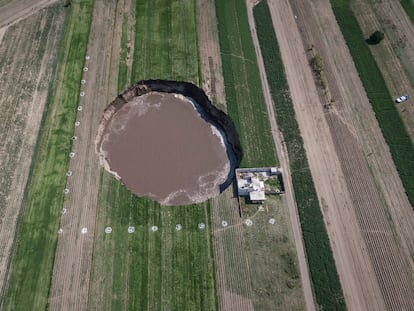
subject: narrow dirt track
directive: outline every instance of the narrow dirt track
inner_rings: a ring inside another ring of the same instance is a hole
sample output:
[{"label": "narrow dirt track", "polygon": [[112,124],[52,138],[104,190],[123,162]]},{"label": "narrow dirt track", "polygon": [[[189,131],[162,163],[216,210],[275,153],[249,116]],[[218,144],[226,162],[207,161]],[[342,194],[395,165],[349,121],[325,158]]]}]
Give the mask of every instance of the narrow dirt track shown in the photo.
[{"label": "narrow dirt track", "polygon": [[[352,310],[412,310],[414,302],[411,293],[413,288],[412,265],[404,236],[398,233],[399,222],[388,218],[408,211],[409,207],[408,200],[401,195],[403,191],[385,143],[378,126],[332,12],[328,1],[321,0],[315,2],[316,10],[307,2],[291,0],[292,7],[285,1],[271,1],[271,11],[285,66],[299,125],[303,136],[314,181],[323,210],[324,216],[348,308]],[[312,45],[324,62],[329,88],[329,92],[327,96],[315,89],[309,65],[310,56],[306,50]],[[397,207],[387,206],[384,201],[389,192],[378,192],[378,183],[384,182],[383,175],[387,177],[387,186],[392,188],[399,195],[398,199],[401,204]],[[317,23],[314,14],[314,10],[325,24]],[[330,109],[328,104],[332,97],[334,102]],[[391,180],[385,175],[384,171],[390,174]]]},{"label": "narrow dirt track", "polygon": [[198,14],[198,22],[200,59],[203,75],[203,83],[202,87],[211,100],[222,109],[225,109],[225,98],[224,81],[223,77],[219,42],[214,1],[208,0],[197,0],[198,4],[197,8]]},{"label": "narrow dirt track", "polygon": [[[89,70],[82,75],[86,82],[82,89],[86,95],[79,100],[83,110],[78,112],[77,120],[81,123],[75,130],[75,134],[78,138],[73,145],[74,157],[70,163],[70,169],[74,174],[68,178],[67,188],[71,189],[64,202],[66,213],[62,215],[61,224],[62,232],[59,237],[53,272],[52,285],[49,301],[49,310],[86,310],[88,303],[88,294],[92,257],[94,233],[100,173],[100,167],[94,143],[102,112],[105,107],[117,94],[117,85],[118,67],[113,65],[118,63],[121,30],[114,31],[115,16],[119,15],[116,1],[96,1],[94,7],[93,18],[87,51],[90,58],[85,65]],[[87,234],[81,234],[82,228],[87,228]],[[117,50],[112,46],[118,46]]]},{"label": "narrow dirt track", "polygon": [[258,40],[253,13],[253,8],[256,1],[252,0],[246,0],[249,23],[254,44],[260,72],[261,80],[272,132],[273,140],[276,147],[278,158],[284,173],[284,182],[291,223],[295,241],[296,250],[298,257],[300,271],[303,291],[307,310],[315,310],[315,306],[307,261],[305,253],[304,246],[297,207],[295,202],[288,158],[286,147],[282,143],[282,138],[276,121],[276,117],[274,109],[274,105],[267,80],[266,72]]}]

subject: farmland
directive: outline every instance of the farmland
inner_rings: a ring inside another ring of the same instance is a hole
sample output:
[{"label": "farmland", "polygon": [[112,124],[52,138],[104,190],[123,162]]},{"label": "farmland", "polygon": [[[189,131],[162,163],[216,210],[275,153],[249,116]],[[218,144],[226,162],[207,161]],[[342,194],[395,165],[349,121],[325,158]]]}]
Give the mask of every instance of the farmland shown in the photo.
[{"label": "farmland", "polygon": [[74,5],[67,25],[63,44],[59,58],[60,65],[57,70],[57,79],[53,89],[53,95],[49,94],[48,108],[36,149],[35,160],[27,195],[27,206],[18,235],[19,240],[9,284],[5,297],[4,307],[6,310],[16,308],[26,309],[31,308],[38,309],[46,306],[50,286],[54,255],[57,238],[57,232],[63,199],[63,191],[66,181],[65,173],[67,168],[68,158],[75,119],[80,77],[84,60],[92,4],[88,2],[81,2]]},{"label": "farmland", "polygon": [[241,166],[262,166],[277,165],[276,153],[271,136],[270,126],[263,95],[254,47],[252,43],[247,17],[246,4],[242,1],[233,0],[227,1],[220,1],[215,1],[221,52],[226,98],[227,111],[234,121],[239,132],[241,142],[244,149],[244,157]]},{"label": "farmland", "polygon": [[[0,243],[1,254],[0,263],[0,296],[3,296],[10,270],[12,266],[12,257],[17,245],[15,234],[24,211],[25,202],[24,191],[29,175],[33,155],[39,130],[55,70],[60,44],[63,36],[61,34],[65,24],[66,13],[55,5],[33,15],[23,22],[10,26],[5,34],[3,43],[0,47],[0,91],[2,95],[0,99],[1,120],[0,131]],[[20,85],[15,82],[20,81]]]},{"label": "farmland", "polygon": [[[205,230],[198,229],[197,224],[208,221],[210,209],[209,202],[192,206],[165,208],[152,201],[136,197],[110,175],[106,173],[101,177],[102,185],[100,190],[94,253],[94,258],[91,288],[89,294],[89,310],[106,309],[128,309],[135,310],[167,308],[173,310],[216,310],[216,302],[214,285],[214,263],[211,255],[210,228],[208,222]],[[112,226],[113,233],[107,235],[104,230],[106,226]],[[128,226],[134,226],[135,233],[127,233]],[[153,233],[150,229],[155,224],[159,230]],[[181,223],[182,229],[178,232],[175,227]]]},{"label": "farmland", "polygon": [[[362,9],[369,0],[353,0],[352,12],[347,1],[332,1],[351,29],[346,36],[368,95],[368,100],[333,14],[329,0],[307,1],[293,0],[263,1],[252,10],[254,1],[234,0],[143,0],[75,0],[66,8],[61,1],[41,0],[33,4],[26,0],[0,1],[0,80],[0,138],[0,309],[9,310],[121,310],[161,309],[170,310],[311,310],[318,308],[342,310],[346,308],[360,310],[410,309],[413,305],[414,248],[412,211],[394,163],[398,168],[407,190],[413,161],[404,153],[411,152],[397,109],[409,128],[410,101],[395,107],[389,94],[400,93],[403,87],[389,75],[386,84],[374,74],[379,72],[368,51],[381,58],[380,46],[364,48],[360,44],[378,22]],[[281,166],[285,172],[287,195],[271,196],[261,205],[242,203],[241,209],[231,187],[215,198],[197,205],[168,207],[135,195],[100,167],[95,148],[95,139],[103,109],[129,85],[140,79],[187,80],[203,86],[214,103],[231,115],[239,131],[244,152],[243,166]],[[309,58],[316,52],[324,66],[325,89],[321,89],[309,65]],[[408,52],[411,47],[394,46],[394,36],[383,41],[385,47]],[[356,15],[364,35],[355,27],[357,21],[349,18],[352,13]],[[390,68],[400,66],[398,57],[394,54]],[[402,53],[401,63],[411,59]],[[371,3],[378,10],[383,9],[379,3]],[[311,271],[312,293],[307,271]],[[302,236],[306,247],[306,258],[302,246]]]},{"label": "farmland", "polygon": [[343,297],[330,246],[329,241],[312,178],[296,119],[282,62],[276,37],[274,32],[270,13],[266,2],[261,2],[254,9],[255,22],[264,61],[266,68],[268,80],[277,113],[277,119],[287,145],[292,175],[292,179],[296,197],[310,270],[316,297],[318,304],[324,308],[339,310],[345,308]]},{"label": "farmland", "polygon": [[36,148],[35,160],[27,194],[27,206],[17,235],[19,239],[8,289],[5,295],[4,307],[6,310],[16,308],[42,308],[46,306],[50,283],[50,277],[52,269],[60,214],[59,212],[63,201],[63,191],[66,181],[65,175],[71,143],[70,137],[73,132],[78,92],[72,90],[79,90],[79,84],[85,52],[91,8],[91,3],[82,2],[74,6],[75,18],[72,14],[69,19],[66,30],[63,45],[59,57],[60,65],[57,72],[58,85],[54,85],[54,90],[58,90],[49,95],[48,110],[49,114],[45,117],[40,136]]},{"label": "farmland", "polygon": [[340,27],[347,43],[356,66],[381,128],[382,132],[391,152],[395,164],[399,173],[408,197],[414,207],[414,146],[394,105],[382,75],[365,41],[356,19],[351,9],[348,1],[337,1],[333,0],[332,6]]}]

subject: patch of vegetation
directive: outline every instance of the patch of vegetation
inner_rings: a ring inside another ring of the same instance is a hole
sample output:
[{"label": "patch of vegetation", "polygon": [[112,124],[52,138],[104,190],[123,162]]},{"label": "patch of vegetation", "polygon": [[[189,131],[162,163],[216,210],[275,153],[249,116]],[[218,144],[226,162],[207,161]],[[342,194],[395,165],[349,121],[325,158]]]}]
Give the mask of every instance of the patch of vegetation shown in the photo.
[{"label": "patch of vegetation", "polygon": [[376,62],[364,40],[363,34],[355,17],[351,9],[349,0],[331,0],[333,10],[350,51],[354,62],[381,129],[384,137],[390,149],[391,154],[403,184],[409,200],[412,206],[414,206],[414,146],[412,141],[408,134]]},{"label": "patch of vegetation", "polygon": [[283,63],[280,55],[279,48],[273,26],[269,9],[266,1],[261,1],[254,9],[254,16],[261,49],[267,73],[268,81],[276,109],[278,124],[282,132],[288,151],[291,168],[292,179],[297,203],[311,277],[317,303],[321,309],[332,310],[345,310],[346,307],[328,237],[314,186],[305,151],[290,96]]},{"label": "patch of vegetation", "polygon": [[[218,310],[218,304],[216,292],[214,258],[212,246],[210,202],[188,206],[162,206],[151,200],[135,196],[105,171],[101,177],[101,185],[99,195],[99,206],[97,216],[89,300],[89,309],[127,310]],[[136,14],[135,49],[132,70],[132,81],[125,81],[131,84],[139,80],[154,78],[199,81],[197,32],[195,13],[195,0],[174,1],[162,0],[137,1]],[[113,230],[111,234],[105,234],[104,230],[106,226],[111,226]],[[129,226],[135,226],[135,232],[130,234],[126,231]],[[198,229],[198,223],[205,223],[206,227],[203,231]],[[152,232],[150,228],[154,225],[158,227],[158,231]],[[180,231],[175,230],[177,224],[183,225]],[[118,86],[121,93],[123,87],[121,82]]]},{"label": "patch of vegetation", "polygon": [[314,54],[314,55],[311,60],[311,65],[314,72],[320,84],[323,89],[326,89],[327,85],[327,83],[324,70],[324,65],[321,56],[317,53],[312,50]]},{"label": "patch of vegetation", "polygon": [[37,144],[35,155],[36,161],[32,169],[26,197],[27,206],[20,225],[17,239],[18,243],[8,287],[4,297],[3,310],[46,310],[54,259],[57,242],[57,233],[63,201],[63,192],[66,182],[66,173],[68,165],[68,155],[71,149],[71,137],[74,130],[74,125],[80,89],[80,83],[88,39],[93,7],[93,0],[82,0],[63,10],[70,10],[70,14],[64,37],[58,64],[57,78],[53,87],[54,93],[49,95],[46,112]]},{"label": "patch of vegetation", "polygon": [[[253,302],[255,310],[293,310],[297,311],[306,309],[302,289],[299,266],[295,247],[294,240],[289,218],[289,211],[284,197],[278,196],[267,196],[266,200],[263,204],[263,211],[257,211],[257,205],[249,207],[256,210],[255,214],[249,216],[254,223],[251,227],[244,225],[241,230],[244,237],[246,258],[250,264],[249,268],[253,294],[251,298]],[[229,243],[223,246],[229,249],[234,248],[234,240],[229,232],[225,232],[221,234],[229,235],[229,239],[223,239]],[[237,290],[239,284],[233,284],[235,292],[241,295],[250,295]],[[275,222],[273,225],[268,222],[272,217]],[[233,260],[241,260],[241,258],[237,257]],[[245,219],[248,216],[243,215]]]},{"label": "patch of vegetation", "polygon": [[413,4],[412,0],[400,0],[400,2],[406,13],[409,17],[412,23],[414,24],[414,2]]},{"label": "patch of vegetation", "polygon": [[236,0],[215,0],[217,18],[226,96],[227,111],[236,125],[244,152],[244,158],[240,166],[249,167],[271,166],[279,164],[276,153],[272,136],[257,63],[256,55],[249,28],[246,5],[244,1]]}]

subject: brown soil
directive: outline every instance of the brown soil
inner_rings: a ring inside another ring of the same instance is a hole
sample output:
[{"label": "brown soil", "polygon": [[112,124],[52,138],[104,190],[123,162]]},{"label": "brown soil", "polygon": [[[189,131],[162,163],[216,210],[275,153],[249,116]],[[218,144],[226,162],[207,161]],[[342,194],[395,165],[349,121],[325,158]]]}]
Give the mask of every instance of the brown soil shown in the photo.
[{"label": "brown soil", "polygon": [[135,193],[141,196],[146,196],[158,201],[164,205],[181,205],[201,202],[220,193],[219,185],[226,180],[230,167],[223,139],[215,127],[201,118],[192,102],[184,96],[168,93],[151,92],[141,96],[135,97],[116,111],[106,125],[100,149],[100,153],[108,163],[111,172],[115,172],[115,176],[119,176],[124,184]]}]

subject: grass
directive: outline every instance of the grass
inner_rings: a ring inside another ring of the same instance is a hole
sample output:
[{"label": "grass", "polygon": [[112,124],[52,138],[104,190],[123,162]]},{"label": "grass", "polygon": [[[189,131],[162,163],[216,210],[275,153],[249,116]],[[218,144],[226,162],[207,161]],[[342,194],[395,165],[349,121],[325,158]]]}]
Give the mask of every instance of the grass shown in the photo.
[{"label": "grass", "polygon": [[[135,196],[105,171],[101,177],[101,183],[94,245],[90,292],[88,309],[129,310],[218,310],[215,282],[215,272],[210,220],[210,202],[188,206],[163,207],[151,200]],[[148,0],[136,2],[136,20],[134,60],[132,66],[132,83],[144,79],[158,78],[163,79],[188,80],[198,83],[200,80],[195,9],[195,0],[176,1],[164,0]],[[104,233],[105,226],[112,226],[113,232],[109,235]],[[127,233],[128,226],[134,226],[136,231],[132,234]],[[198,223],[206,223],[205,230],[198,230]],[[181,232],[174,229],[177,224],[183,225]],[[150,229],[155,224],[159,230],[153,233]],[[125,46],[121,44],[121,56]],[[121,82],[119,92],[123,92]]]},{"label": "grass", "polygon": [[388,90],[383,77],[367,44],[357,21],[352,11],[348,0],[331,0],[332,8],[350,51],[354,62],[381,129],[384,137],[390,149],[391,154],[401,179],[411,205],[414,206],[414,146],[408,134],[392,98]]},{"label": "grass", "polygon": [[249,167],[273,166],[278,164],[265,103],[255,52],[250,32],[247,15],[247,9],[244,1],[237,0],[215,1],[223,70],[225,84],[227,111],[235,123],[238,130],[242,146],[244,150],[244,158],[240,166]]},{"label": "grass", "polygon": [[27,205],[18,233],[18,243],[8,288],[4,297],[3,310],[35,310],[46,309],[52,274],[54,257],[57,243],[57,233],[63,201],[63,192],[66,182],[65,174],[68,164],[68,155],[71,148],[71,137],[73,132],[83,66],[86,50],[92,13],[93,1],[80,0],[72,2],[70,14],[63,40],[56,80],[53,88],[55,93],[49,95],[48,108],[45,112],[45,117],[37,144],[35,156],[36,161],[33,167],[26,197]]},{"label": "grass", "polygon": [[301,136],[290,97],[289,90],[281,57],[268,6],[266,1],[261,1],[254,9],[254,14],[258,36],[267,73],[268,81],[275,105],[277,116],[277,120],[287,146],[291,168],[292,179],[298,208],[312,282],[317,303],[321,309],[332,310],[346,310],[344,299],[329,241],[313,182]]},{"label": "grass", "polygon": [[[294,241],[292,229],[290,223],[289,212],[285,198],[284,196],[268,196],[263,204],[264,212],[258,212],[251,218],[254,223],[252,227],[243,226],[243,235],[246,242],[246,248],[250,264],[253,294],[253,302],[255,310],[306,310],[305,306],[298,262]],[[257,211],[257,204],[247,206]],[[275,224],[269,224],[269,218],[275,219]]]}]

